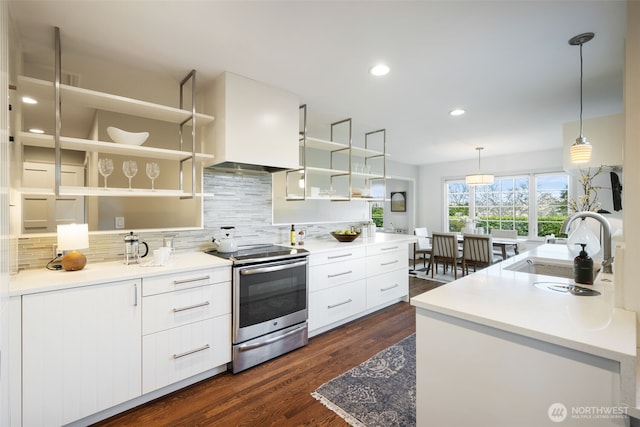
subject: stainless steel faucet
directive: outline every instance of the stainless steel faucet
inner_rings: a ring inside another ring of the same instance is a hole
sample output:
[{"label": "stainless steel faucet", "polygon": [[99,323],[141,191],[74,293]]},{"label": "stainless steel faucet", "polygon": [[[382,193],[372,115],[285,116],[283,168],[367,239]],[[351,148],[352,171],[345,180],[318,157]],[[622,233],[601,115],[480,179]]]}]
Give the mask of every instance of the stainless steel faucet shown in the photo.
[{"label": "stainless steel faucet", "polygon": [[580,218],[584,219],[588,217],[595,219],[600,223],[603,230],[601,244],[603,247],[603,256],[602,267],[604,273],[613,273],[612,269],[613,257],[611,254],[611,228],[607,219],[602,215],[594,212],[586,211],[581,211],[572,215],[565,220],[559,232],[567,235],[567,231],[575,219]]}]

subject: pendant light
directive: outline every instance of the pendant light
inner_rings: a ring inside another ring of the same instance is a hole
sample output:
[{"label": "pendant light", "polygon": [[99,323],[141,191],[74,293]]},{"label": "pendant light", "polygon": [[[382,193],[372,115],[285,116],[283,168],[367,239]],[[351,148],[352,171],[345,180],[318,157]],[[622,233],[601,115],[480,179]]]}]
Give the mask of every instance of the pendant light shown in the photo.
[{"label": "pendant light", "polygon": [[583,134],[583,71],[583,65],[582,48],[583,44],[593,39],[595,33],[589,32],[572,37],[569,41],[569,44],[573,46],[578,45],[580,46],[580,121],[579,119],[580,134],[570,149],[570,154],[571,162],[576,163],[586,163],[591,159],[592,146]]},{"label": "pendant light", "polygon": [[481,168],[480,153],[483,147],[475,147],[478,152],[478,173],[476,174],[466,175],[465,180],[466,184],[471,185],[490,185],[494,183],[494,176],[490,174],[481,174]]}]

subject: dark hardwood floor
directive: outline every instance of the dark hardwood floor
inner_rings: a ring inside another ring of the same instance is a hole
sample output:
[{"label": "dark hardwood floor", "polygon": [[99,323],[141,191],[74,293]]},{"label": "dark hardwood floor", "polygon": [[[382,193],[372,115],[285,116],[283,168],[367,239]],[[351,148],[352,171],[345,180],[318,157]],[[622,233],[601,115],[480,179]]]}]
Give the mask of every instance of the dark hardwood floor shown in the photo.
[{"label": "dark hardwood floor", "polygon": [[[226,372],[103,421],[95,426],[284,426],[349,426],[346,422],[310,395],[317,387],[361,363],[380,351],[415,332],[415,309],[408,302],[401,302],[387,308],[311,339],[307,346],[235,375]],[[434,288],[438,284],[410,277],[410,297]]]}]

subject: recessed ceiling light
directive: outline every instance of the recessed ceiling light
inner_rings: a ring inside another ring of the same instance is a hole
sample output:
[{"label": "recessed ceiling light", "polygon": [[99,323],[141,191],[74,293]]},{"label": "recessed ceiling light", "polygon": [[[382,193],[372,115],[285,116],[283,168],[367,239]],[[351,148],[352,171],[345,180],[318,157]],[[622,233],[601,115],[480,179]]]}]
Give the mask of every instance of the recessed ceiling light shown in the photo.
[{"label": "recessed ceiling light", "polygon": [[27,96],[24,96],[22,99],[23,102],[27,104],[36,104],[39,102],[35,99]]},{"label": "recessed ceiling light", "polygon": [[45,133],[44,130],[36,128],[33,128],[29,129],[29,132],[39,134],[43,134]]},{"label": "recessed ceiling light", "polygon": [[465,114],[466,111],[463,109],[455,109],[451,111],[448,113],[452,116],[459,116]]},{"label": "recessed ceiling light", "polygon": [[373,75],[376,76],[383,76],[389,73],[390,69],[388,65],[382,64],[378,64],[374,66],[368,71]]}]

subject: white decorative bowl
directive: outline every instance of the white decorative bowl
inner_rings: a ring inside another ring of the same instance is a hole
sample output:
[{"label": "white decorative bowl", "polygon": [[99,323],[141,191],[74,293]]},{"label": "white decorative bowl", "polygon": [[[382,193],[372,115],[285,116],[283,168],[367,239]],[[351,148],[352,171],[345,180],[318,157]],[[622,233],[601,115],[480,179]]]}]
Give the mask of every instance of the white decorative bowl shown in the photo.
[{"label": "white decorative bowl", "polygon": [[146,141],[149,136],[149,132],[131,132],[125,131],[115,127],[109,126],[111,127],[107,127],[107,132],[110,137],[114,142],[119,143],[130,145],[142,145]]}]

